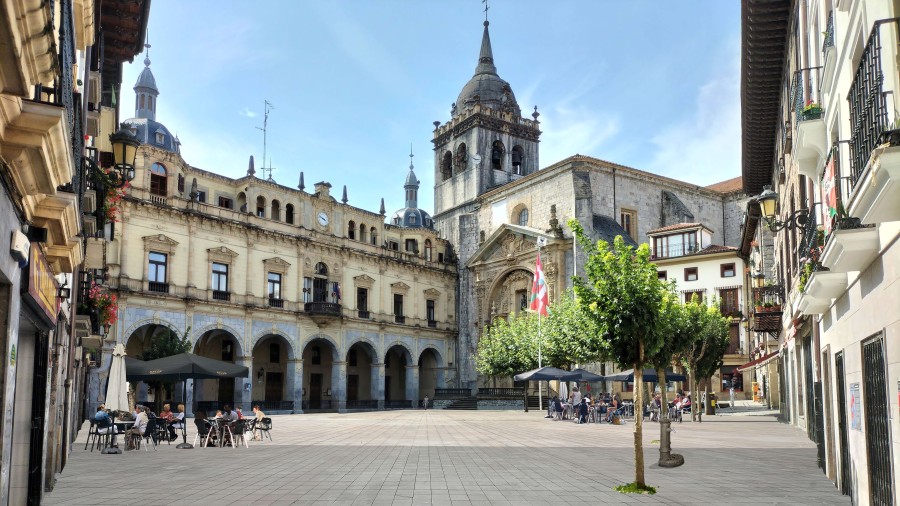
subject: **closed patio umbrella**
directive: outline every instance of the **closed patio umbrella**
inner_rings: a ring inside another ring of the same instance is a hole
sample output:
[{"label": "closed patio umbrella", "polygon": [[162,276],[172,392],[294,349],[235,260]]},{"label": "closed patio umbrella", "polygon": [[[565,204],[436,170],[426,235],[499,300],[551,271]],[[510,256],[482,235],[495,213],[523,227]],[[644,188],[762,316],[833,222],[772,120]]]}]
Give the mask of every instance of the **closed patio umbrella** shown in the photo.
[{"label": "closed patio umbrella", "polygon": [[[112,412],[113,422],[117,411],[127,411],[129,407],[127,394],[128,388],[126,377],[125,352],[124,345],[120,343],[115,346],[112,356],[107,388],[105,406]],[[119,454],[121,453],[116,444],[116,436],[114,428],[113,431],[113,444],[102,452],[106,454]]]}]

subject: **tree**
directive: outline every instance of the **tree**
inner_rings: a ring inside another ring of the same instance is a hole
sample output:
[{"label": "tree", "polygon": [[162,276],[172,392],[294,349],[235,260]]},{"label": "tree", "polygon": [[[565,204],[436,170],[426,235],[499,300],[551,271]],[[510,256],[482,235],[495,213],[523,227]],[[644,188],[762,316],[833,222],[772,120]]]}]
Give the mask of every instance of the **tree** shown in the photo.
[{"label": "tree", "polygon": [[508,321],[503,318],[496,318],[486,330],[479,341],[476,356],[476,367],[479,373],[492,377],[501,376],[511,376],[537,367],[537,320],[535,315],[530,313],[523,313],[517,317],[513,317]]},{"label": "tree", "polygon": [[[573,219],[568,224],[588,257],[585,267],[586,279],[574,278],[575,292],[581,305],[594,321],[596,328],[600,330],[598,347],[604,349],[612,360],[622,369],[630,367],[634,368],[634,382],[636,386],[643,383],[643,368],[659,351],[663,344],[662,334],[660,330],[661,310],[664,294],[663,284],[659,279],[655,265],[651,263],[649,246],[644,244],[635,249],[626,245],[621,236],[616,237],[612,247],[605,241],[592,242],[585,234],[579,222]],[[642,439],[642,416],[637,412],[634,431],[635,467],[635,482],[619,489],[640,491],[655,490],[645,484]],[[635,408],[640,411],[644,403],[642,388],[635,388]]]},{"label": "tree", "polygon": [[689,345],[682,358],[683,364],[690,373],[690,389],[692,397],[691,414],[692,421],[702,421],[700,414],[700,404],[697,393],[699,379],[711,377],[722,365],[724,355],[729,343],[728,330],[729,323],[727,318],[722,316],[717,304],[709,305],[695,296],[686,306],[698,323],[695,338]]},{"label": "tree", "polygon": [[568,290],[548,307],[548,317],[542,319],[540,331],[542,344],[543,364],[570,370],[574,364],[595,361],[605,357],[605,350],[597,337],[599,333],[596,323],[577,301],[573,291]]},{"label": "tree", "polygon": [[[191,329],[190,325],[182,335],[175,328],[167,327],[151,336],[149,345],[138,358],[145,361],[153,360],[183,353],[190,353],[192,349],[192,344],[189,338]],[[156,399],[162,400],[162,382],[155,381],[153,382],[148,382],[148,386],[154,389]]]}]

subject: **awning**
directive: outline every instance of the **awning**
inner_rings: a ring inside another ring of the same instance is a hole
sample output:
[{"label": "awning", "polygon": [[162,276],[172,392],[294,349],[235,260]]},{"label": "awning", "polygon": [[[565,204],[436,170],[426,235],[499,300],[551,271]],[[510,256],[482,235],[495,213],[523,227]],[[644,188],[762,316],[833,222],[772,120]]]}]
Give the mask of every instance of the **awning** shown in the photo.
[{"label": "awning", "polygon": [[774,351],[759,358],[747,363],[740,366],[735,369],[736,372],[742,372],[753,367],[758,366],[764,365],[778,356],[779,351]]}]

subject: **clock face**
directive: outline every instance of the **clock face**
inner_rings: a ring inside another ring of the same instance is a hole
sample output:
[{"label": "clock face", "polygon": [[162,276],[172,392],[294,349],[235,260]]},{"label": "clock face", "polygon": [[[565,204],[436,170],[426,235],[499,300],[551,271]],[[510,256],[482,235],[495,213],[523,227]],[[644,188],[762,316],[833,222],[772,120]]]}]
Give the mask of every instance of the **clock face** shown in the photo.
[{"label": "clock face", "polygon": [[323,212],[319,212],[317,216],[318,223],[322,226],[327,226],[328,224],[329,219],[327,213]]},{"label": "clock face", "polygon": [[473,161],[476,166],[480,164],[481,160],[481,156],[477,154],[476,153],[473,157]]}]

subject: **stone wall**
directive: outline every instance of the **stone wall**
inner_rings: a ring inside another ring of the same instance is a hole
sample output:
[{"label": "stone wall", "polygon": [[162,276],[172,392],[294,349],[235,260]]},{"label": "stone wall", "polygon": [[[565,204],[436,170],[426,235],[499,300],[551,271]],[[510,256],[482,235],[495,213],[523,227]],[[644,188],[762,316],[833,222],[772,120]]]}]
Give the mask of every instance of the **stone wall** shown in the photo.
[{"label": "stone wall", "polygon": [[524,401],[521,399],[478,399],[477,404],[479,410],[520,410],[524,411]]}]

